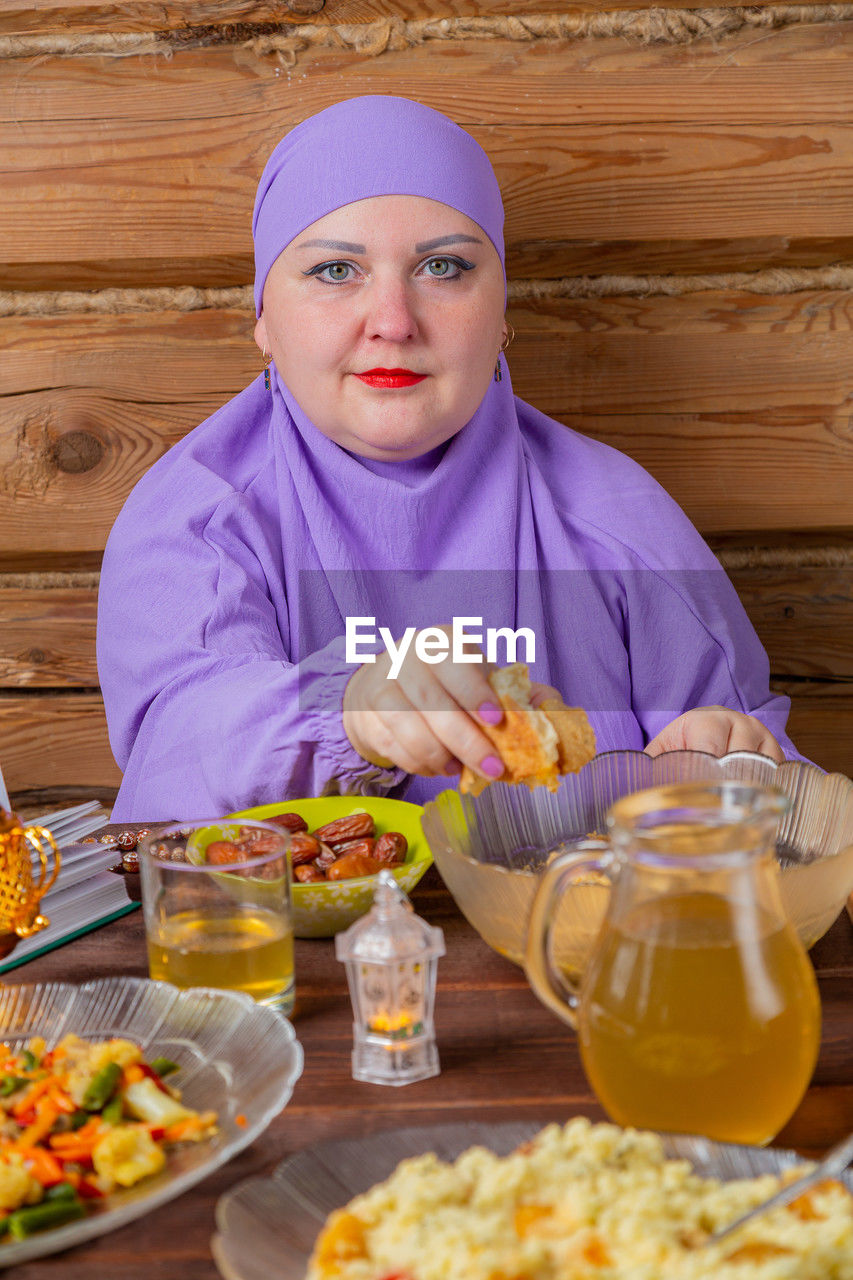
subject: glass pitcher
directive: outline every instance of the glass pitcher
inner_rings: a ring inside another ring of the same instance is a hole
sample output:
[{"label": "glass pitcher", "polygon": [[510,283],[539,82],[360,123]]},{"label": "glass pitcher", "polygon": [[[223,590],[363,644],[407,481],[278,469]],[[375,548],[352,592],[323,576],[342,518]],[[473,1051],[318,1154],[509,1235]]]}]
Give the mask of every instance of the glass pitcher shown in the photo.
[{"label": "glass pitcher", "polygon": [[[677,784],[641,791],[617,801],[607,816],[609,838],[598,857],[585,852],[559,854],[543,873],[530,915],[525,968],[535,994],[578,1032],[583,1065],[595,1093],[612,1119],[621,1124],[666,1131],[699,1133],[719,1141],[762,1144],[774,1137],[794,1112],[809,1084],[820,1042],[820,1003],[812,966],[781,905],[774,834],[788,801],[773,789],[730,782]],[[561,898],[575,884],[605,875],[611,884],[609,908],[580,980],[555,967],[550,934]]]}]

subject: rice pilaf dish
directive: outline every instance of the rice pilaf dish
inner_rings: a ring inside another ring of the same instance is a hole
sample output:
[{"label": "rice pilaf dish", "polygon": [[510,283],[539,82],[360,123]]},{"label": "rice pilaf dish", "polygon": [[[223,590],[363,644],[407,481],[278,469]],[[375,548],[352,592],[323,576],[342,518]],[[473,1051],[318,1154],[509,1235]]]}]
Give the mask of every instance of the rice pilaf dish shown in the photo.
[{"label": "rice pilaf dish", "polygon": [[470,1148],[450,1165],[430,1153],[402,1161],[393,1175],[330,1216],[315,1245],[306,1280],[661,1280],[853,1280],[853,1197],[841,1182],[821,1182],[787,1206],[761,1216],[718,1245],[703,1248],[707,1237],[774,1193],[782,1183],[774,1174],[728,1182],[697,1176],[686,1161],[666,1158],[659,1136],[576,1118],[563,1127],[551,1124],[520,1150],[502,1158],[481,1147]]}]

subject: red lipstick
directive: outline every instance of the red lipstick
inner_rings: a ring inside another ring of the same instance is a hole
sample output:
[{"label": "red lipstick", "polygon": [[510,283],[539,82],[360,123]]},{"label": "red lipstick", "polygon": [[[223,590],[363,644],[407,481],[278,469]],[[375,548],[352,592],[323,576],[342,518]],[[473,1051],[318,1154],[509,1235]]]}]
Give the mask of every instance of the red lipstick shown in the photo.
[{"label": "red lipstick", "polygon": [[364,383],[372,387],[386,389],[400,388],[414,385],[423,380],[426,375],[416,373],[410,370],[399,368],[388,369],[384,368],[375,368],[355,375]]}]

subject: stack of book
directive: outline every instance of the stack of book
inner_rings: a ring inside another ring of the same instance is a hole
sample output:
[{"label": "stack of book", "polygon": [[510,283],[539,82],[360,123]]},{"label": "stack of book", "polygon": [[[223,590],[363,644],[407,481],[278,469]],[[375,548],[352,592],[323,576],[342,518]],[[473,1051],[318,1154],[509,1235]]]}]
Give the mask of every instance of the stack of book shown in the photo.
[{"label": "stack of book", "polygon": [[[20,941],[10,955],[0,962],[0,974],[79,936],[132,910],[139,904],[129,901],[122,877],[108,870],[122,859],[115,848],[99,843],[81,843],[86,837],[109,821],[109,815],[96,800],[31,820],[25,825],[45,827],[51,832],[61,852],[61,868],[55,883],[41,901],[40,912],[51,921],[47,927],[29,938]],[[38,855],[33,853],[34,875],[39,875]]]}]

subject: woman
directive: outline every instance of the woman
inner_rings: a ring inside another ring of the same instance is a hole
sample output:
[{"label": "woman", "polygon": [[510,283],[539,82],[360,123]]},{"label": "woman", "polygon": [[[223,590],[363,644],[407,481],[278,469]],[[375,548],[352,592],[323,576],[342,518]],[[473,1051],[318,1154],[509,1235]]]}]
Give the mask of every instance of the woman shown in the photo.
[{"label": "woman", "polygon": [[111,534],[103,565],[99,623],[99,664],[113,748],[125,775],[113,818],[162,820],[324,792],[391,792],[419,802],[443,788],[464,762],[485,777],[499,777],[503,768],[481,726],[500,720],[477,644],[438,663],[441,626],[466,618],[469,635],[526,628],[536,643],[530,673],[588,712],[600,748],[760,750],[777,759],[797,754],[784,732],[788,700],[769,694],[767,659],[718,563],[679,509],[647,474],[628,458],[545,417],[513,396],[505,359],[503,209],[491,164],[476,142],[447,118],[411,100],[379,96],[341,102],[299,125],[275,149],[261,178],[254,213],[256,330],[266,372],[163,457],[134,489]]}]

